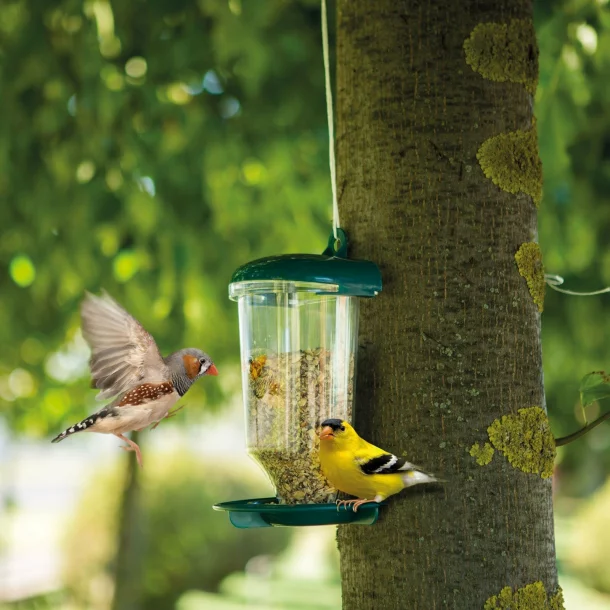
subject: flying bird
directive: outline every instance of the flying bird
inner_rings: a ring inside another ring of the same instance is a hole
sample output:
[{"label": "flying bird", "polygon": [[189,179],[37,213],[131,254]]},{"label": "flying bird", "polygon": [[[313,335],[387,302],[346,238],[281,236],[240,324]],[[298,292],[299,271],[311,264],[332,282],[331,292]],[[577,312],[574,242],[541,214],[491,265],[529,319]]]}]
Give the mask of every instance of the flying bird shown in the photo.
[{"label": "flying bird", "polygon": [[163,358],[153,338],[135,319],[104,291],[100,297],[87,292],[81,307],[82,333],[91,349],[90,365],[92,378],[92,386],[100,390],[96,398],[100,400],[114,398],[114,400],[80,422],[73,425],[52,440],[58,442],[75,433],[85,431],[113,434],[128,444],[122,448],[136,453],[138,463],[142,468],[142,458],[139,446],[135,442],[124,436],[126,432],[143,429],[152,424],[157,425],[161,420],[174,414],[168,411],[188,390],[195,381],[205,375],[218,375],[217,369],[209,355],[196,348],[183,349]]},{"label": "flying bird", "polygon": [[348,422],[337,419],[327,419],[321,424],[319,457],[322,471],[330,483],[339,490],[357,497],[355,499],[337,501],[337,507],[351,505],[355,513],[362,504],[369,502],[381,502],[389,496],[395,494],[408,487],[423,483],[444,482],[407,461],[383,450],[362,439]]}]

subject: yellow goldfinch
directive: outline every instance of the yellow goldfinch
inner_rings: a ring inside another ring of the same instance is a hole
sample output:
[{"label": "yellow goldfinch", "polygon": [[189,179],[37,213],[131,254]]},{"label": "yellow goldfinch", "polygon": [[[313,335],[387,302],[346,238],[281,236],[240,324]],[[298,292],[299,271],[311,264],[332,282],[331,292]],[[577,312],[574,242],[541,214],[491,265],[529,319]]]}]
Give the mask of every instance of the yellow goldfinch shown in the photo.
[{"label": "yellow goldfinch", "polygon": [[339,419],[327,419],[321,424],[319,453],[321,468],[328,481],[339,490],[358,497],[356,499],[337,502],[338,506],[351,504],[355,513],[361,504],[369,502],[381,502],[389,496],[398,493],[403,489],[418,484],[425,483],[444,482],[408,462],[369,443],[360,437],[350,424]]}]

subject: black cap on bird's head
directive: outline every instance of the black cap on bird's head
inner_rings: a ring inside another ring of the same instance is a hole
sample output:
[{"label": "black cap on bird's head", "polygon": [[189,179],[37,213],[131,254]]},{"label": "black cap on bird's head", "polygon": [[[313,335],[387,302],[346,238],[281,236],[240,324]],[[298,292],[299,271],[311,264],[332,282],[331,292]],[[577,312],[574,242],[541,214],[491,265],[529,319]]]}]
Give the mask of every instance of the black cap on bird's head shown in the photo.
[{"label": "black cap on bird's head", "polygon": [[349,424],[343,420],[335,418],[330,418],[321,423],[320,440],[330,440],[334,438],[338,434],[346,430],[346,426],[349,427]]},{"label": "black cap on bird's head", "polygon": [[334,431],[339,430],[344,430],[345,428],[343,421],[339,419],[333,418],[332,419],[328,419],[323,422],[322,422],[321,426],[323,427],[328,426]]}]

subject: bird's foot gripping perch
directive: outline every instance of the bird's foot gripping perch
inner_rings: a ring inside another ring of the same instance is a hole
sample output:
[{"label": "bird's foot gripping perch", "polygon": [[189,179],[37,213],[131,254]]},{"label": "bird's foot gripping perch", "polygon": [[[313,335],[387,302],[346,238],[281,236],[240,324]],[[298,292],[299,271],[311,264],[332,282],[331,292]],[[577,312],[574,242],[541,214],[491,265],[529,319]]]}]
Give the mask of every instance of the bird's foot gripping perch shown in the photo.
[{"label": "bird's foot gripping perch", "polygon": [[341,506],[345,506],[346,510],[348,505],[352,505],[353,512],[358,512],[358,507],[365,503],[376,502],[376,500],[360,499],[353,499],[349,500],[337,500],[336,503],[338,512]]},{"label": "bird's foot gripping perch", "polygon": [[116,436],[128,444],[125,446],[121,446],[121,448],[127,451],[134,451],[136,454],[137,461],[140,467],[143,468],[143,465],[141,453],[139,446],[133,441],[121,434],[115,432],[115,436]]}]

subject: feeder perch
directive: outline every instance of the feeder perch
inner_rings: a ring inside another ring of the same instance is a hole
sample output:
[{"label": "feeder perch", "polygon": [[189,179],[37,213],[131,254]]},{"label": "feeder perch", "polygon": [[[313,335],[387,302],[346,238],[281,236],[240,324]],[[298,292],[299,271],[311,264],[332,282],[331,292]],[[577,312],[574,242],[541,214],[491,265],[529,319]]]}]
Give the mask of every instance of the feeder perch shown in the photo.
[{"label": "feeder perch", "polygon": [[215,510],[228,511],[231,523],[236,527],[241,529],[280,526],[302,526],[348,524],[355,524],[370,525],[376,522],[378,518],[379,504],[375,503],[361,505],[356,513],[350,507],[346,511],[343,507],[338,510],[334,503],[314,504],[280,505],[275,497],[221,503],[214,506]]},{"label": "feeder perch", "polygon": [[377,520],[378,504],[362,505],[356,514],[350,508],[337,511],[335,504],[337,492],[321,474],[319,465],[317,428],[326,418],[339,418],[352,423],[357,351],[359,297],[374,297],[382,288],[379,268],[373,262],[347,259],[347,237],[339,228],[337,242],[332,235],[323,255],[297,254],[270,257],[253,261],[236,270],[229,287],[229,297],[238,302],[243,392],[246,418],[246,435],[248,454],[262,466],[275,488],[277,497],[218,504],[215,509],[229,511],[232,523],[238,527],[264,527],[272,525],[318,525],[336,523],[373,523]]}]

